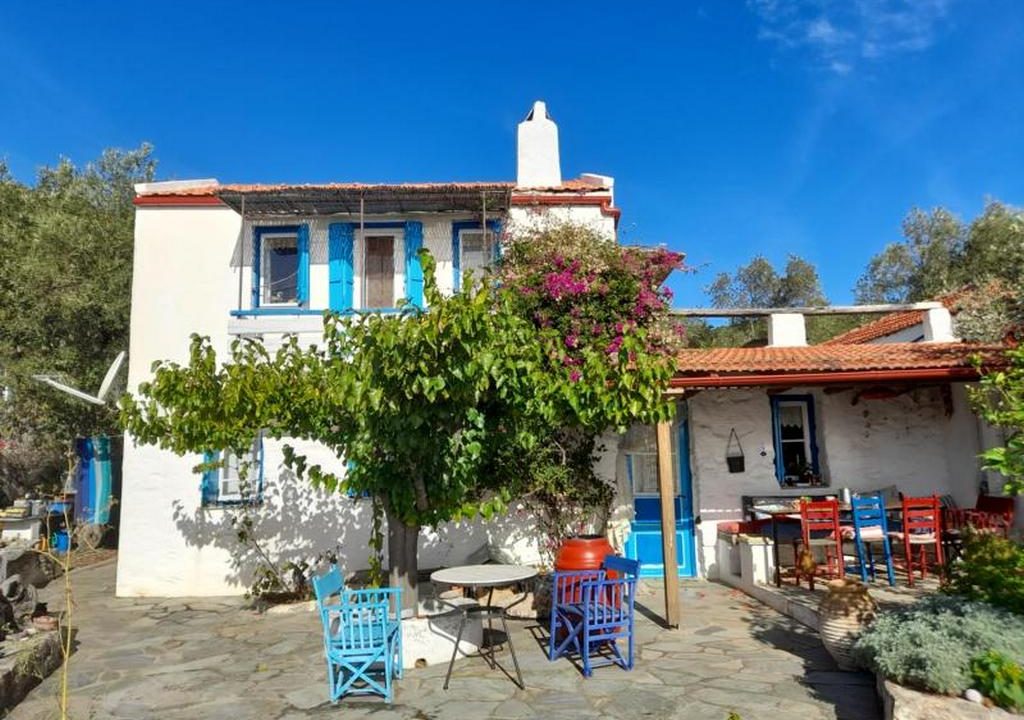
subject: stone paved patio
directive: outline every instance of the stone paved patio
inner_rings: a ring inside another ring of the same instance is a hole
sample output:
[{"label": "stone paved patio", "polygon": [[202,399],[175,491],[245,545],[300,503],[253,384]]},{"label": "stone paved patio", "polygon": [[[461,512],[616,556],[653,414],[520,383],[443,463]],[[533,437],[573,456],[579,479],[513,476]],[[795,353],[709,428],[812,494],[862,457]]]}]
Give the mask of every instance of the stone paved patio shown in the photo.
[{"label": "stone paved patio", "polygon": [[[512,632],[527,687],[522,691],[477,658],[458,661],[449,692],[442,689],[444,666],[410,670],[399,683],[393,707],[376,700],[346,700],[336,707],[327,702],[318,622],[312,614],[258,615],[244,607],[240,599],[120,600],[113,598],[114,565],[78,570],[75,577],[79,649],[72,658],[73,718],[189,719],[204,718],[295,720],[302,718],[356,718],[430,720],[445,718],[499,719],[540,718],[676,718],[725,720],[732,710],[744,719],[775,718],[871,720],[880,716],[871,676],[838,672],[814,633],[734,590],[712,583],[687,583],[682,590],[683,626],[677,631],[664,630],[653,619],[663,606],[658,585],[645,585],[639,601],[639,661],[632,673],[606,667],[586,681],[569,661],[547,662],[540,646],[545,634],[535,621],[514,621]],[[8,716],[14,720],[41,720],[56,717],[59,674],[52,675],[37,688]],[[60,607],[56,591],[48,598],[53,608]]]}]

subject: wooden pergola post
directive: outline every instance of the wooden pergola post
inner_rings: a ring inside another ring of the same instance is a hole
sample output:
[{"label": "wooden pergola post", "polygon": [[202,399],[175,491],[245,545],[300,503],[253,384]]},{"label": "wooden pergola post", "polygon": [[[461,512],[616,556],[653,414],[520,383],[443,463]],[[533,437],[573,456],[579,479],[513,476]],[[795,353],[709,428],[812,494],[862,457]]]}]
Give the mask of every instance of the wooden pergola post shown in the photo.
[{"label": "wooden pergola post", "polygon": [[666,421],[657,423],[657,451],[659,491],[661,510],[661,524],[665,595],[665,619],[668,627],[679,627],[679,588],[676,540],[675,495],[674,491],[675,481],[671,450],[671,422]]}]

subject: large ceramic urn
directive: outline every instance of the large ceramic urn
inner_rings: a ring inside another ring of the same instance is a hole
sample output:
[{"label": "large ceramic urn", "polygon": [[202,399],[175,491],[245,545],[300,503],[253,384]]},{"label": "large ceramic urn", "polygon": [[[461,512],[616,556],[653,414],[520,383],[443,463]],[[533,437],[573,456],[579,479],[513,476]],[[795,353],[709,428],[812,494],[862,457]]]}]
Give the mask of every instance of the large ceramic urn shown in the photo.
[{"label": "large ceramic urn", "polygon": [[558,550],[555,559],[555,569],[559,571],[576,570],[599,570],[606,556],[614,554],[614,550],[605,535],[581,535],[566,539]]},{"label": "large ceramic urn", "polygon": [[841,670],[852,671],[859,669],[852,655],[852,647],[866,625],[874,620],[877,608],[875,601],[869,595],[867,586],[859,580],[848,578],[827,582],[827,593],[819,605],[819,633],[825,647],[835,660]]}]

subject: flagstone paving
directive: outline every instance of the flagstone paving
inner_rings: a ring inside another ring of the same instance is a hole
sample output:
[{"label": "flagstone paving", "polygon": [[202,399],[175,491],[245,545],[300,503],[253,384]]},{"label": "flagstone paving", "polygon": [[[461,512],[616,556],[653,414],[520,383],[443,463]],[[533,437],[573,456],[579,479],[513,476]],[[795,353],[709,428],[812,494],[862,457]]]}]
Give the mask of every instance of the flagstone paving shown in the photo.
[{"label": "flagstone paving", "polygon": [[[318,621],[311,612],[257,615],[239,599],[114,599],[114,565],[78,570],[74,576],[78,649],[72,657],[70,674],[71,718],[116,718],[176,720],[203,718],[291,720],[306,718],[353,718],[439,720],[446,718],[496,720],[593,718],[725,720],[734,711],[744,720],[775,718],[872,720],[880,715],[871,675],[839,672],[814,633],[738,592],[714,583],[685,583],[682,592],[683,621],[679,630],[665,630],[655,622],[664,605],[657,583],[644,584],[638,600],[638,663],[632,672],[603,667],[586,681],[567,659],[549,664],[541,648],[546,632],[536,621],[509,622],[527,689],[521,690],[478,658],[458,660],[448,692],[442,689],[444,665],[410,670],[398,684],[393,706],[374,699],[349,699],[334,707],[327,700]],[[58,672],[44,681],[8,716],[14,720],[48,720],[57,716]],[[52,608],[60,608],[59,589],[47,589]]]}]

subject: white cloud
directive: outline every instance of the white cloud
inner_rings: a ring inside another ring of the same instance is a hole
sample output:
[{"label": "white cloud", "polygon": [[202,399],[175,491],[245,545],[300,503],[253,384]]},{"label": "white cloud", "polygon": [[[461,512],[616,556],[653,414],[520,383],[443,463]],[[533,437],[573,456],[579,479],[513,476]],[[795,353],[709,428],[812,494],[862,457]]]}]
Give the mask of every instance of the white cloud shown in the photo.
[{"label": "white cloud", "polygon": [[849,73],[861,62],[875,62],[897,54],[924,51],[934,43],[948,16],[952,0],[748,0],[748,6],[757,16],[760,22],[758,37],[788,49],[802,48],[810,51],[821,66],[839,74]]}]

